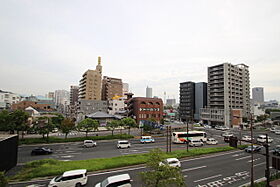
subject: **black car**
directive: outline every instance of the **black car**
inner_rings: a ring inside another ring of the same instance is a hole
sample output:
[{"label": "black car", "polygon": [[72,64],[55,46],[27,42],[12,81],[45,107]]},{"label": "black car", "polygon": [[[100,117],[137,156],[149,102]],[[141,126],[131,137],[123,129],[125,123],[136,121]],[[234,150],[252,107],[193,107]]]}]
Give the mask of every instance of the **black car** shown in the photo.
[{"label": "black car", "polygon": [[263,146],[258,146],[255,145],[251,146],[247,146],[249,147],[245,148],[245,152],[249,152],[247,153],[254,152],[260,152],[262,147]]},{"label": "black car", "polygon": [[51,149],[42,147],[43,148],[37,148],[32,150],[31,155],[44,155],[53,153]]},{"label": "black car", "polygon": [[272,150],[273,155],[275,155],[280,156],[280,148],[278,147]]}]

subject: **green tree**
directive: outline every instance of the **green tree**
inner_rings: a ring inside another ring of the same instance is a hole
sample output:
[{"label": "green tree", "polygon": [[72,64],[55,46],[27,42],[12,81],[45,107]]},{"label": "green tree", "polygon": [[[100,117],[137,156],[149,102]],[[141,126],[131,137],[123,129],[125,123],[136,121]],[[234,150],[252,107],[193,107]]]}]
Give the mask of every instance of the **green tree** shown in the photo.
[{"label": "green tree", "polygon": [[128,128],[128,133],[130,136],[130,129],[136,127],[137,127],[137,123],[136,122],[133,118],[129,117],[125,117],[127,118],[123,118],[121,121],[121,122],[124,126],[124,127]]},{"label": "green tree", "polygon": [[75,129],[75,124],[72,119],[68,118],[65,118],[62,122],[60,126],[60,128],[63,134],[64,132],[65,134],[65,139],[66,139],[68,135],[71,131]]},{"label": "green tree", "polygon": [[51,118],[53,124],[57,127],[59,127],[64,119],[64,116],[62,114],[58,113],[54,115],[56,115],[56,116]]},{"label": "green tree", "polygon": [[8,183],[6,177],[5,178],[4,172],[0,172],[0,187],[4,187],[8,186]]},{"label": "green tree", "polygon": [[11,127],[11,121],[10,117],[11,119],[10,113],[6,110],[4,110],[0,112],[0,131],[7,131],[12,130]]},{"label": "green tree", "polygon": [[34,127],[35,125],[35,131],[42,135],[44,139],[45,135],[47,135],[47,141],[49,138],[49,133],[52,132],[55,127],[55,126],[52,121],[51,118],[47,117],[39,117],[36,121]]},{"label": "green tree", "polygon": [[86,138],[88,134],[88,132],[94,131],[97,131],[99,126],[99,122],[96,120],[94,120],[90,118],[85,118],[87,119],[82,120],[78,125],[77,127],[79,131],[83,131],[86,132]]},{"label": "green tree", "polygon": [[160,162],[163,161],[163,157],[164,153],[159,149],[152,149],[154,150],[150,151],[148,160],[146,164],[149,169],[148,171],[140,173],[142,178],[145,185],[145,187],[165,187],[174,186],[181,187],[185,186],[184,178],[179,168],[172,167],[167,165],[159,165]]},{"label": "green tree", "polygon": [[22,130],[22,137],[23,139],[24,131],[28,131],[29,126],[28,122],[29,114],[22,110],[17,110],[13,111],[10,115],[11,125],[12,130],[16,130],[18,135],[20,130],[21,132]]},{"label": "green tree", "polygon": [[113,135],[113,133],[116,128],[119,127],[119,123],[120,124],[118,120],[113,120],[109,122],[108,122],[106,126],[106,128],[112,132],[112,137]]}]

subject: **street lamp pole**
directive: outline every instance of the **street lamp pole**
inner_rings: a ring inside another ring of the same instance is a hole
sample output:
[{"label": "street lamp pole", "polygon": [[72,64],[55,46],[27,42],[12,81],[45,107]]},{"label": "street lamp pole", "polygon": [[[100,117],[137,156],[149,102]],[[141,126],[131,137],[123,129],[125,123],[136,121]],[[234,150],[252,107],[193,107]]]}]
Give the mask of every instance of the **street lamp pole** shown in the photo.
[{"label": "street lamp pole", "polygon": [[254,187],[254,177],[253,162],[253,158],[254,160],[253,155],[253,123],[252,114],[250,114],[250,118],[251,128],[250,127],[251,135],[251,187]]}]

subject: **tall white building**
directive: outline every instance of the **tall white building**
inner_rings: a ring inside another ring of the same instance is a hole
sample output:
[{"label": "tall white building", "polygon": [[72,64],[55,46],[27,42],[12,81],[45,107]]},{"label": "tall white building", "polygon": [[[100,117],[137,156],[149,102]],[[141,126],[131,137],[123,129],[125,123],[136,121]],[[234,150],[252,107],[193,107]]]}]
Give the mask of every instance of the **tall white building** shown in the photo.
[{"label": "tall white building", "polygon": [[152,98],[153,97],[152,92],[152,88],[149,88],[147,85],[146,92],[146,97],[148,98]]},{"label": "tall white building", "polygon": [[17,94],[10,92],[0,90],[0,109],[8,109],[12,106],[11,105],[16,103],[19,102],[21,97]]},{"label": "tall white building", "polygon": [[243,117],[249,118],[250,114],[250,90],[249,67],[244,64],[233,65],[229,63],[224,63],[216,66],[208,67],[208,97],[207,108],[201,109],[201,119],[207,121],[212,125],[224,125],[228,127],[234,127],[240,125]]},{"label": "tall white building", "polygon": [[262,104],[264,103],[264,91],[263,87],[255,87],[253,88],[252,89],[252,100],[254,104],[259,104],[257,103]]},{"label": "tall white building", "polygon": [[129,84],[127,83],[123,83],[123,95],[126,95],[124,94],[129,93]]},{"label": "tall white building", "polygon": [[70,95],[69,91],[65,90],[56,90],[55,93],[55,104],[56,106],[63,105],[69,105],[70,103]]}]

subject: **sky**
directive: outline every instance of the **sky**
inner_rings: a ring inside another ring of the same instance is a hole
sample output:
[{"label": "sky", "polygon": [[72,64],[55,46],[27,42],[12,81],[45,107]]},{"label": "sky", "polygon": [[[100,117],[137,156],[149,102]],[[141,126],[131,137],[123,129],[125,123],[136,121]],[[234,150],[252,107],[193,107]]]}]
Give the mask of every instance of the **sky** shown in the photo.
[{"label": "sky", "polygon": [[176,98],[178,103],[179,91],[179,83],[187,81],[200,82],[207,82],[207,67],[227,62],[234,64],[244,63],[249,66],[251,87],[264,87],[265,95],[265,100],[275,99],[280,100],[280,0],[132,0],[39,0],[0,0],[0,90],[10,91],[21,94],[44,95],[51,91],[62,89],[70,90],[70,85],[78,85],[83,73],[89,69],[96,69],[98,55],[102,57],[103,75],[122,79],[125,82],[129,83],[130,91],[137,96],[145,96],[146,86],[153,87],[153,95],[164,98],[164,92],[166,92],[166,98]]}]

